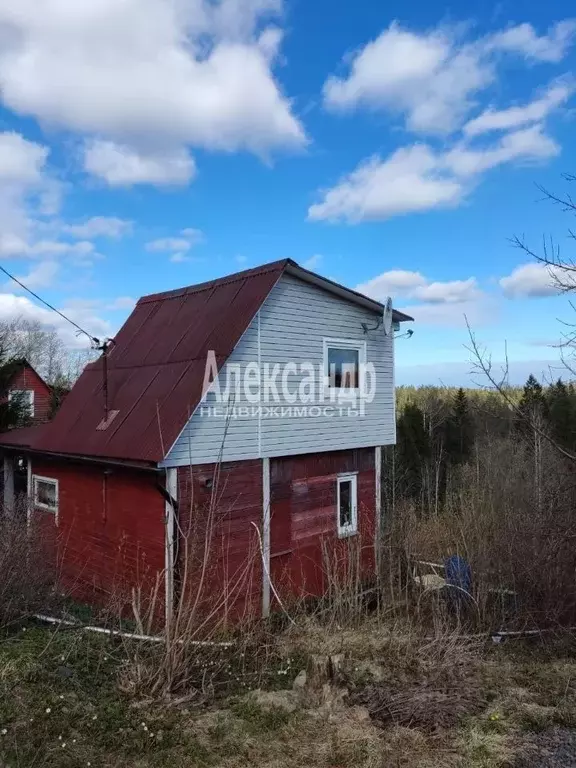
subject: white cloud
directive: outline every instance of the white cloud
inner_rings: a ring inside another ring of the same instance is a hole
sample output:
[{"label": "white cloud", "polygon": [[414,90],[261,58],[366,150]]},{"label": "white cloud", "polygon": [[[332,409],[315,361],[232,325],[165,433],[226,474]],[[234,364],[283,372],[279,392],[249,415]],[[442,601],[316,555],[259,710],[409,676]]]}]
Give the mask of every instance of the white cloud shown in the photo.
[{"label": "white cloud", "polygon": [[558,22],[552,26],[547,34],[538,36],[531,24],[525,23],[515,26],[494,35],[488,42],[488,46],[495,49],[519,53],[530,59],[552,63],[561,61],[574,39],[576,32],[576,20],[570,19]]},{"label": "white cloud", "polygon": [[48,148],[25,139],[22,135],[15,132],[5,132],[0,134],[0,179],[3,184],[14,184],[20,187],[26,187],[40,184],[48,155]]},{"label": "white cloud", "polygon": [[[54,261],[45,261],[31,268],[27,274],[21,275],[16,275],[17,279],[30,289],[35,291],[42,288],[46,288],[52,286],[60,270],[60,265]],[[9,291],[19,289],[13,281],[9,281],[5,284],[4,289]]]},{"label": "white cloud", "polygon": [[204,236],[201,230],[192,228],[185,228],[175,237],[168,237],[158,238],[147,243],[145,247],[148,252],[156,252],[175,251],[170,260],[174,262],[181,262],[190,259],[186,255],[190,249],[204,240]]},{"label": "white cloud", "polygon": [[17,237],[9,235],[5,236],[0,235],[0,256],[9,257],[17,257],[21,256],[32,257],[50,256],[51,257],[68,255],[82,258],[96,255],[94,244],[88,241],[82,241],[71,243],[55,240],[39,240],[32,242],[28,242]]},{"label": "white cloud", "polygon": [[438,158],[431,148],[425,145],[414,145],[398,150],[385,160],[374,157],[360,164],[358,168],[344,178],[334,187],[324,192],[322,201],[309,207],[308,217],[312,220],[336,220],[343,219],[353,222],[382,219],[402,214],[457,204],[463,195],[462,183],[446,175],[439,166]]},{"label": "white cloud", "polygon": [[191,261],[191,257],[184,252],[178,252],[170,255],[169,261],[173,263],[183,263]]},{"label": "white cloud", "polygon": [[190,182],[197,172],[194,160],[185,148],[180,148],[149,152],[137,151],[125,145],[120,145],[111,141],[91,140],[84,146],[84,169],[89,173],[105,181],[112,187],[131,186],[137,184],[148,184],[162,186],[184,185]]},{"label": "white cloud", "polygon": [[325,104],[330,108],[351,109],[362,105],[377,109],[387,109],[405,114],[407,126],[410,130],[440,132],[452,130],[464,116],[472,105],[469,100],[470,95],[489,84],[492,78],[491,71],[482,64],[475,50],[468,46],[458,46],[452,32],[447,29],[418,34],[403,29],[395,22],[376,39],[369,43],[352,60],[349,77],[345,78],[330,77],[324,87]]},{"label": "white cloud", "polygon": [[563,84],[556,84],[549,87],[541,97],[523,106],[515,106],[499,111],[492,108],[485,110],[482,114],[468,122],[464,127],[464,133],[468,136],[475,136],[492,130],[507,130],[543,120],[550,112],[566,102],[574,90],[573,85]]},{"label": "white cloud", "polygon": [[[482,291],[474,277],[464,280],[432,281],[418,271],[398,270],[389,270],[357,286],[355,290],[382,302],[391,296],[395,306],[400,308],[422,325],[450,327],[466,327],[465,316],[476,326],[492,322],[497,315],[497,307],[487,294]],[[416,302],[403,306],[403,299]]]},{"label": "white cloud", "polygon": [[312,220],[345,220],[353,223],[370,220],[380,220],[403,214],[458,205],[469,191],[482,173],[497,166],[515,161],[533,161],[542,160],[558,154],[559,148],[543,131],[539,124],[503,136],[496,144],[475,150],[462,141],[448,150],[437,152],[427,145],[417,144],[397,150],[385,160],[374,157],[362,163],[334,187],[323,192],[321,201],[309,207],[308,218]]},{"label": "white cloud", "polygon": [[476,279],[472,277],[466,280],[459,280],[443,282],[434,282],[421,286],[415,288],[411,295],[412,298],[431,304],[453,304],[468,301],[472,301],[480,297],[480,291],[477,284]]},{"label": "white cloud", "polygon": [[483,325],[496,322],[498,314],[497,307],[494,302],[489,302],[485,297],[474,300],[458,301],[447,303],[425,304],[411,305],[402,309],[413,318],[418,325],[457,328],[466,328],[466,319],[473,326]]},{"label": "white cloud", "polygon": [[[54,327],[67,345],[72,348],[85,348],[88,343],[86,336],[77,334],[76,329],[55,313],[34,303],[25,296],[18,295],[7,292],[0,294],[0,322],[20,318],[37,321],[45,326]],[[89,333],[101,338],[111,335],[111,326],[107,321],[97,315],[91,302],[72,302],[60,308],[63,313],[76,322]]]},{"label": "white cloud", "polygon": [[547,159],[560,154],[560,148],[551,138],[545,135],[540,123],[527,128],[521,129],[505,135],[494,145],[480,149],[472,149],[467,145],[462,143],[445,153],[441,161],[449,170],[457,176],[464,177],[479,174],[495,167],[518,160],[535,161]]},{"label": "white cloud", "polygon": [[200,243],[204,241],[204,233],[200,229],[194,228],[186,228],[181,230],[181,234],[188,242],[192,246]]},{"label": "white cloud", "polygon": [[403,29],[396,21],[351,58],[346,77],[331,76],[324,85],[324,103],[329,109],[350,110],[361,106],[405,115],[407,129],[414,132],[446,133],[459,128],[474,105],[476,95],[495,81],[499,54],[506,52],[519,54],[530,59],[544,61],[559,61],[565,53],[575,31],[574,21],[566,21],[555,25],[546,35],[538,36],[531,24],[523,24],[493,35],[468,42],[462,40],[461,30],[445,26],[419,33]]},{"label": "white cloud", "polygon": [[313,271],[318,268],[319,268],[323,260],[323,256],[320,254],[315,254],[303,262],[302,266],[306,269]]},{"label": "white cloud", "polygon": [[421,273],[412,271],[402,270],[391,270],[381,274],[374,278],[357,286],[356,290],[364,294],[381,301],[386,299],[389,296],[395,297],[396,296],[407,297],[411,295],[414,289],[427,285],[428,281]]},{"label": "white cloud", "polygon": [[[120,3],[104,0],[21,0],[16,4],[0,4],[0,88],[5,106],[17,112],[98,140],[88,146],[87,169],[116,185],[132,183],[183,183],[193,177],[194,164],[184,148],[188,145],[226,151],[248,150],[260,155],[278,148],[302,146],[306,141],[304,130],[272,73],[281,40],[281,30],[270,26],[271,16],[281,12],[282,0],[124,0]],[[162,174],[158,166],[168,166],[168,171]]]},{"label": "white cloud", "polygon": [[131,297],[126,296],[118,297],[104,307],[109,310],[132,310],[137,303],[135,299]]},{"label": "white cloud", "polygon": [[146,250],[153,252],[174,250],[185,251],[190,248],[190,244],[186,239],[166,237],[167,238],[161,238],[151,241],[146,244]]},{"label": "white cloud", "polygon": [[93,216],[81,224],[69,225],[63,225],[62,231],[74,237],[88,239],[100,237],[119,238],[129,233],[132,229],[132,222],[116,217]]},{"label": "white cloud", "polygon": [[419,272],[403,270],[391,270],[381,274],[370,280],[357,286],[356,290],[379,301],[384,301],[387,297],[412,299],[430,304],[453,304],[473,301],[481,297],[482,293],[478,287],[476,279],[472,277],[465,280],[444,281],[431,281]]},{"label": "white cloud", "polygon": [[555,295],[560,292],[555,277],[563,277],[554,267],[549,267],[540,263],[534,262],[521,265],[513,270],[511,274],[500,279],[499,283],[506,296],[513,298],[545,297]]}]

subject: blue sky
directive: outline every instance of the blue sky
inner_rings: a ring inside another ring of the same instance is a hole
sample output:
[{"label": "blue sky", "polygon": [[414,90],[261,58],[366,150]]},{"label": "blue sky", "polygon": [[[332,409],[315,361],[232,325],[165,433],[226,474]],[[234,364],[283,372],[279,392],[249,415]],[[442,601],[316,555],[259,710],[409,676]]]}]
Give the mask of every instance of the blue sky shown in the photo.
[{"label": "blue sky", "polygon": [[[509,242],[517,234],[536,247],[544,234],[553,234],[568,256],[568,215],[539,199],[536,182],[562,194],[569,190],[561,174],[576,171],[575,106],[576,23],[567,1],[538,5],[519,2],[411,3],[328,0],[83,0],[20,0],[19,4],[0,3],[0,262],[95,335],[113,335],[139,295],[197,282],[286,256],[327,276],[381,298],[392,295],[396,306],[415,315],[414,337],[397,341],[398,383],[466,384],[471,380],[464,315],[497,361],[507,344],[513,380],[523,380],[530,371],[558,373],[556,343],[572,311],[566,296],[556,296],[548,274]],[[7,281],[0,288],[0,319],[19,314],[50,322],[54,318]],[[80,342],[57,321],[67,342]]]}]

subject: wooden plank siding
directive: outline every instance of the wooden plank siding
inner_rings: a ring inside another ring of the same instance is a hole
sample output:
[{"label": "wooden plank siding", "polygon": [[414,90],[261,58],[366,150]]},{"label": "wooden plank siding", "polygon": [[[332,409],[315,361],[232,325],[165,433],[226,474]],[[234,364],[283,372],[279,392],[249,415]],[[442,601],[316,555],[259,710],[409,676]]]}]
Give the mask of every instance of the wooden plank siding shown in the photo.
[{"label": "wooden plank siding", "polygon": [[[225,419],[206,416],[208,406],[216,404],[212,395],[197,408],[163,462],[163,466],[183,466],[223,460],[228,461],[329,451],[335,448],[348,449],[395,443],[393,338],[381,329],[364,333],[362,323],[374,328],[377,318],[374,313],[291,276],[284,275],[274,287],[222,370],[220,380],[224,386],[229,366],[241,365],[242,373],[249,362],[264,365],[311,362],[317,371],[323,360],[323,340],[328,337],[366,343],[367,361],[374,364],[376,373],[376,393],[373,402],[366,404],[365,416],[351,417],[345,415],[269,418],[250,417]],[[301,377],[290,376],[290,390],[296,390]],[[242,398],[233,401],[236,408],[243,406],[254,407]]]},{"label": "wooden plank siding", "polygon": [[[165,502],[156,485],[158,478],[155,474],[124,469],[84,465],[32,457],[32,474],[57,480],[59,488],[59,502],[57,515],[46,510],[31,508],[31,524],[40,527],[47,546],[51,545],[53,562],[60,588],[76,598],[97,605],[125,610],[131,601],[132,589],[141,590],[144,604],[154,589],[157,577],[162,577],[165,563],[164,516]],[[155,613],[162,614],[164,609],[164,580],[161,578]]]},{"label": "wooden plank siding", "polygon": [[182,467],[178,469],[178,510],[176,572],[175,576],[177,599],[192,610],[196,605],[200,616],[212,616],[212,620],[237,619],[245,615],[259,615],[262,590],[262,560],[258,535],[262,522],[262,462],[258,460]]},{"label": "wooden plank siding", "polygon": [[51,392],[50,388],[38,374],[28,365],[23,365],[14,375],[10,383],[9,390],[32,390],[34,393],[34,414],[32,420],[33,425],[48,421],[50,413],[51,401]]},{"label": "wooden plank siding", "polygon": [[[349,579],[370,580],[374,577],[375,489],[374,449],[360,449],[271,459],[271,572],[272,580],[283,601],[302,597],[323,595],[336,580],[341,588]],[[358,535],[338,539],[336,502],[338,474],[357,473],[358,511]]]}]

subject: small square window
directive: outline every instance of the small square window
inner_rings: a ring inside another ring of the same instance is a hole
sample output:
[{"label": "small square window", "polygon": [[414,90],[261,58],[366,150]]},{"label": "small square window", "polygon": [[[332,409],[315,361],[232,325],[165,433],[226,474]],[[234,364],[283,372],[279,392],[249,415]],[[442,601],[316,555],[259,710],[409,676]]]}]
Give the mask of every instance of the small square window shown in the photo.
[{"label": "small square window", "polygon": [[33,476],[33,499],[35,507],[53,512],[57,512],[58,508],[58,481],[54,479],[46,478],[38,476]]},{"label": "small square window", "polygon": [[337,521],[338,535],[341,537],[351,536],[357,533],[357,476],[354,474],[341,475],[337,479]]},{"label": "small square window", "polygon": [[22,404],[24,410],[30,418],[34,417],[34,390],[10,390],[8,399],[10,403],[13,399],[18,399]]},{"label": "small square window", "polygon": [[356,342],[340,340],[324,339],[324,369],[327,388],[334,390],[340,390],[353,391],[358,390],[361,386],[362,368],[365,363],[365,344],[361,342]]}]

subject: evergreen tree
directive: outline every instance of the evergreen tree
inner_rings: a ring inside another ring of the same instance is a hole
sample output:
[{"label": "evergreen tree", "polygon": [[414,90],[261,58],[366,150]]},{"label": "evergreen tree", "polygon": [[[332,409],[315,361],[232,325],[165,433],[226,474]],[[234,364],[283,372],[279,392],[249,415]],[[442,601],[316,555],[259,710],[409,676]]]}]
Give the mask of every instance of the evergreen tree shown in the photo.
[{"label": "evergreen tree", "polygon": [[519,413],[516,420],[516,425],[518,430],[528,442],[534,450],[539,443],[539,437],[540,431],[548,426],[548,406],[542,385],[537,380],[531,373],[525,384],[518,408]]},{"label": "evergreen tree", "polygon": [[527,413],[535,409],[545,411],[546,402],[542,386],[532,374],[530,374],[524,387],[522,396],[519,407],[521,411]]},{"label": "evergreen tree", "polygon": [[547,407],[552,436],[557,443],[568,450],[573,450],[576,445],[576,405],[574,392],[572,387],[568,387],[559,378],[556,383],[550,386],[547,393]]},{"label": "evergreen tree", "polygon": [[470,414],[468,398],[463,388],[459,388],[454,398],[452,410],[446,419],[444,427],[444,446],[449,462],[453,464],[460,464],[466,462],[470,456],[474,445],[474,425]]},{"label": "evergreen tree", "polygon": [[421,495],[422,487],[423,468],[429,460],[431,452],[430,437],[426,429],[423,411],[416,404],[408,403],[397,421],[397,471],[401,486],[406,495],[415,498]]}]

